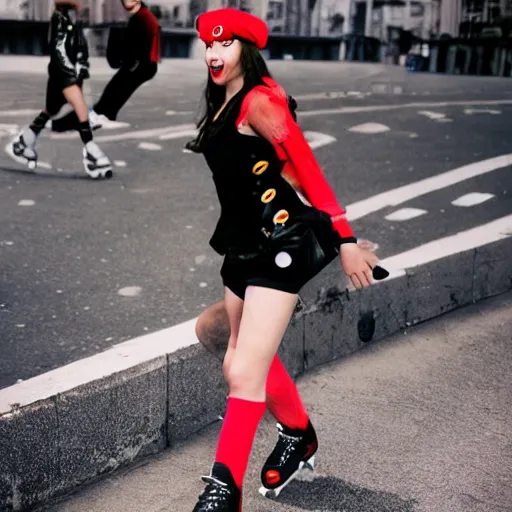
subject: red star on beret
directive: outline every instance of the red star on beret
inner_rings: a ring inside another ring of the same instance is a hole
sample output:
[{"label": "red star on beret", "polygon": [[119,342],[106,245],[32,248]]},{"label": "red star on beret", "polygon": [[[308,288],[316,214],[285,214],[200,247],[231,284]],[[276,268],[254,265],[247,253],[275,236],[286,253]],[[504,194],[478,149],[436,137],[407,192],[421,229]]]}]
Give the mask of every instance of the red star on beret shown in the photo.
[{"label": "red star on beret", "polygon": [[268,28],[265,22],[258,17],[249,13],[233,8],[223,8],[206,12],[198,16],[196,20],[196,28],[199,34],[200,39],[206,43],[212,43],[215,41],[224,41],[236,38],[246,39],[256,45],[260,50],[266,46],[268,38]]}]

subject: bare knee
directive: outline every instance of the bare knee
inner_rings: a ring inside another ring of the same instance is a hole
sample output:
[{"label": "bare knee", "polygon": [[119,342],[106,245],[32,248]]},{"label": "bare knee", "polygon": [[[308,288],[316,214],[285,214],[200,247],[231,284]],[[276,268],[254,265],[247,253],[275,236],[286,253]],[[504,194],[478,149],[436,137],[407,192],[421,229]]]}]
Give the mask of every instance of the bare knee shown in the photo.
[{"label": "bare knee", "polygon": [[227,314],[223,300],[207,308],[199,317],[196,323],[195,330],[197,336],[201,344],[209,351],[219,357],[224,353],[227,347],[230,334],[230,328]]},{"label": "bare knee", "polygon": [[245,362],[240,361],[235,358],[231,363],[227,371],[227,379],[230,391],[230,396],[234,396],[256,401],[265,401],[265,388],[267,372],[265,368],[260,368],[252,362]]}]

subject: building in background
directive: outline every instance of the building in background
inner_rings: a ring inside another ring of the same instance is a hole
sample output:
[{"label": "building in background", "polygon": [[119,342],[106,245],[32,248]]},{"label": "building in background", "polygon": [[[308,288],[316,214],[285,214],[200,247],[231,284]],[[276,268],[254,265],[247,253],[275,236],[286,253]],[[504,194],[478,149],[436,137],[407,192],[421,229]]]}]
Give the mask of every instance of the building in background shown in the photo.
[{"label": "building in background", "polygon": [[23,19],[23,15],[24,11],[21,5],[23,3],[22,0],[0,0],[0,19]]}]

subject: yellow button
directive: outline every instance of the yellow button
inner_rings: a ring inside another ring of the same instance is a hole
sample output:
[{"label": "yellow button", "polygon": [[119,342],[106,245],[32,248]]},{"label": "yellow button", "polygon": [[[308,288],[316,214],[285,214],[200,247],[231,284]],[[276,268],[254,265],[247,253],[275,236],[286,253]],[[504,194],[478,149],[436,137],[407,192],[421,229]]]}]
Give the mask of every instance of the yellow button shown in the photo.
[{"label": "yellow button", "polygon": [[270,162],[262,160],[258,162],[253,166],[252,173],[256,175],[259,175],[266,171],[269,165],[269,163]]},{"label": "yellow button", "polygon": [[289,218],[289,213],[285,210],[279,210],[274,217],[273,222],[274,220],[274,224],[284,224]]},{"label": "yellow button", "polygon": [[261,201],[264,203],[268,203],[272,201],[275,198],[276,194],[276,190],[272,188],[264,192],[264,193],[261,197]]}]

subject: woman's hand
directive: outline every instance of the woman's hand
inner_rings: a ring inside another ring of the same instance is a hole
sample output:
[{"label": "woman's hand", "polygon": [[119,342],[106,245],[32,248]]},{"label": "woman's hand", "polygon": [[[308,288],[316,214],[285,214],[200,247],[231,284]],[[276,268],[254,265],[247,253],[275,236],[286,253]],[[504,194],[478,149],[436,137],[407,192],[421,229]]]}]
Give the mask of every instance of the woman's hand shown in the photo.
[{"label": "woman's hand", "polygon": [[371,252],[361,248],[356,243],[346,243],[341,245],[340,252],[341,265],[345,273],[351,280],[355,288],[359,289],[363,287],[370,286],[372,282],[372,271],[378,262],[378,258]]}]

